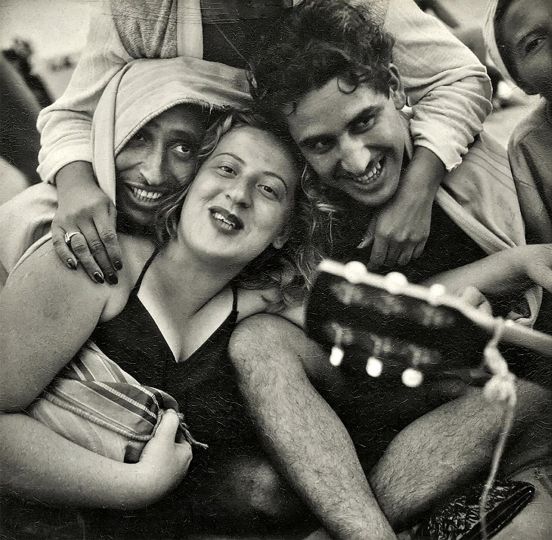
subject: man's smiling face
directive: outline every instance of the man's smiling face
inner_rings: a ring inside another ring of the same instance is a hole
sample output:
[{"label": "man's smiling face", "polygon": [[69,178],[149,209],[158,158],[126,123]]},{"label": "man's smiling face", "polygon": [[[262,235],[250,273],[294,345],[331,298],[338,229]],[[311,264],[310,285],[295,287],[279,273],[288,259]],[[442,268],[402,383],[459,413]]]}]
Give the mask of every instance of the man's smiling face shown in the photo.
[{"label": "man's smiling face", "polygon": [[399,183],[405,146],[405,129],[399,113],[405,103],[405,97],[401,87],[398,72],[392,67],[393,80],[389,97],[375,90],[365,82],[353,88],[340,78],[333,78],[320,88],[309,91],[297,103],[294,110],[284,111],[291,135],[322,182],[344,192],[360,203],[372,207],[377,207],[388,201],[395,193]]}]

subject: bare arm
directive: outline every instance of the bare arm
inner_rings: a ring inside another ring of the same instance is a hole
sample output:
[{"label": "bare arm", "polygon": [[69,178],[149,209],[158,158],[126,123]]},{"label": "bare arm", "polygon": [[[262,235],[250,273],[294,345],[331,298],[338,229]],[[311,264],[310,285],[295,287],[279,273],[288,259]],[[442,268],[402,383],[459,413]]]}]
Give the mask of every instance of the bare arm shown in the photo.
[{"label": "bare arm", "polygon": [[[0,408],[4,411],[17,411],[29,405],[86,341],[99,320],[108,317],[106,310],[116,311],[128,297],[128,285],[120,284],[117,291],[95,285],[80,272],[71,272],[57,260],[50,243],[40,248],[12,273],[0,295],[0,355],[4,360],[3,375],[0,385]],[[174,443],[178,422],[176,415],[169,413],[157,430],[156,435],[143,451],[140,463],[135,466],[116,462],[84,449],[58,435],[33,419],[20,414],[0,414],[3,445],[0,451],[3,487],[6,491],[47,501],[92,506],[128,507],[144,505],[161,496],[178,483],[186,472],[191,456],[190,445]]]},{"label": "bare arm", "polygon": [[156,501],[179,483],[187,471],[192,454],[188,443],[175,443],[175,436],[178,425],[177,414],[166,413],[153,438],[145,447],[139,463],[128,464],[109,459],[81,447],[55,433],[37,421],[23,414],[0,414],[0,431],[3,443],[0,448],[0,473],[2,493],[40,501],[50,504],[59,504],[75,506],[121,509],[139,508]]},{"label": "bare arm", "polygon": [[56,259],[51,243],[47,243],[26,259],[9,277],[0,295],[0,354],[3,359],[3,375],[0,385],[0,410],[6,411],[24,408],[39,394],[65,364],[70,361],[86,341],[101,318],[110,300],[116,299],[110,293],[111,289],[100,287],[87,279],[82,272],[71,272]]},{"label": "bare arm", "polygon": [[475,287],[485,294],[499,296],[518,293],[526,289],[535,283],[550,291],[552,290],[552,244],[540,244],[510,248],[491,255],[473,263],[432,277],[427,283],[442,283],[450,292],[457,293],[470,286]]}]

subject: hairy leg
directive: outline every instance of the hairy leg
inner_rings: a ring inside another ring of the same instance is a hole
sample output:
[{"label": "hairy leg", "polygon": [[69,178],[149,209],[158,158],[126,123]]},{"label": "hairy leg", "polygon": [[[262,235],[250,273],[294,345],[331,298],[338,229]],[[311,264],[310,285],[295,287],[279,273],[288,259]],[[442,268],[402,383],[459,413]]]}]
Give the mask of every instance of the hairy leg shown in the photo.
[{"label": "hairy leg", "polygon": [[[330,491],[335,519],[356,519],[339,512],[344,507],[354,508],[360,501],[357,494],[347,502],[351,490],[359,490],[354,481],[348,484],[334,478],[334,464],[358,472],[349,437],[338,419],[327,406],[328,401],[346,422],[366,471],[372,469],[369,478],[379,504],[396,531],[404,528],[448,494],[476,478],[485,479],[502,421],[502,408],[484,401],[480,388],[471,388],[462,396],[452,401],[465,387],[461,384],[443,385],[442,381],[413,390],[392,383],[348,376],[329,366],[326,356],[299,329],[277,317],[259,316],[243,322],[234,337],[231,351],[239,385],[258,425],[263,443],[282,472],[327,527],[324,512],[333,512],[323,505],[317,506],[317,497],[324,498],[324,490]],[[537,455],[550,455],[549,433],[550,427],[550,394],[541,387],[526,381],[518,381],[518,406],[508,452],[504,459],[504,473],[517,470]],[[323,394],[327,402],[313,389],[313,385]],[[320,453],[317,446],[327,450]]]},{"label": "hairy leg", "polygon": [[301,329],[279,317],[259,314],[242,322],[233,334],[229,350],[236,373],[237,382],[250,412],[257,426],[261,442],[277,467],[333,538],[389,538],[395,535],[381,512],[368,484],[347,431],[328,403],[318,394],[307,377],[306,366],[313,362],[318,363],[321,355],[319,348],[307,339]]},{"label": "hairy leg", "polygon": [[[384,512],[397,531],[402,529],[453,491],[469,482],[485,480],[499,433],[502,427],[502,407],[484,400],[481,389],[471,388],[463,396],[441,406],[417,419],[398,434],[369,475],[370,483]],[[518,400],[516,415],[507,450],[502,461],[501,473],[505,476],[535,461],[551,459],[551,392],[535,384],[520,380],[517,385]]]}]

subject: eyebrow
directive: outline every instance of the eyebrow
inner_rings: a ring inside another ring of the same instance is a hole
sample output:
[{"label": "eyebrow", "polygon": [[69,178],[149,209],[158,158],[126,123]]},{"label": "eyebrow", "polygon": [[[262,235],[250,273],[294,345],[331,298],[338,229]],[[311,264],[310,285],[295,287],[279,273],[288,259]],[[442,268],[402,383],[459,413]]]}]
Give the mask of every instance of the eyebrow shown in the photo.
[{"label": "eyebrow", "polygon": [[[286,182],[281,176],[276,173],[266,170],[268,171],[262,171],[263,175],[272,177],[278,179],[284,186],[287,195],[288,187]],[[244,160],[235,154],[228,152],[221,152],[213,155],[213,159],[214,158],[226,155],[231,157],[243,165],[247,165]]]},{"label": "eyebrow", "polygon": [[530,29],[522,28],[513,34],[513,41],[514,47],[518,48],[523,46],[525,42],[536,34],[538,34],[542,30],[542,26],[540,23],[537,25],[533,25]]},{"label": "eyebrow", "polygon": [[[197,141],[198,139],[196,134],[193,130],[184,128],[176,128],[171,130],[167,133],[169,133],[172,139],[185,138],[189,138]],[[156,118],[154,118],[141,127],[139,131],[146,131],[151,128],[159,127],[160,123],[156,121]]]},{"label": "eyebrow", "polygon": [[[359,111],[346,125],[346,128],[349,129],[354,126],[355,123],[358,122],[359,118],[365,116],[370,116],[374,117],[380,114],[383,109],[383,105],[371,105]],[[299,141],[298,145],[304,145],[311,144],[316,141],[320,139],[333,137],[333,134],[323,133],[308,135]]]}]

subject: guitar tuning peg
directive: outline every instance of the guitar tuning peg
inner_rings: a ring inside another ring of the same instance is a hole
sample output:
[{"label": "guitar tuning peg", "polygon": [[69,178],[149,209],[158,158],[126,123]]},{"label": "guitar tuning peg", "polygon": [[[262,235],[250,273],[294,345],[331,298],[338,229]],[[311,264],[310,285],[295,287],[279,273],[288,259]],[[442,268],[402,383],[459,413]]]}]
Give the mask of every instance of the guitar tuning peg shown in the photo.
[{"label": "guitar tuning peg", "polygon": [[331,365],[335,367],[339,367],[341,364],[344,357],[344,352],[342,348],[340,346],[334,345],[331,350],[331,351],[329,359]]},{"label": "guitar tuning peg", "polygon": [[412,388],[420,386],[423,381],[423,374],[419,370],[412,368],[408,368],[403,371],[401,379],[404,385],[408,387]]},{"label": "guitar tuning peg", "polygon": [[446,288],[441,284],[436,283],[430,286],[428,294],[428,300],[429,304],[434,305],[438,305],[440,297],[446,293]]},{"label": "guitar tuning peg", "polygon": [[354,284],[362,282],[367,273],[367,269],[365,265],[358,261],[352,261],[345,264],[344,275],[349,282]]},{"label": "guitar tuning peg", "polygon": [[399,294],[404,287],[408,285],[408,281],[406,277],[402,274],[398,272],[389,272],[385,277],[385,286],[387,291],[392,294]]},{"label": "guitar tuning peg", "polygon": [[369,376],[374,377],[378,377],[381,375],[383,368],[383,364],[381,360],[371,355],[368,359],[366,366],[366,371]]},{"label": "guitar tuning peg", "polygon": [[335,367],[340,366],[343,360],[344,356],[344,350],[342,349],[343,329],[338,323],[332,323],[332,327],[335,331],[334,346],[332,347],[329,359],[331,365]]}]

